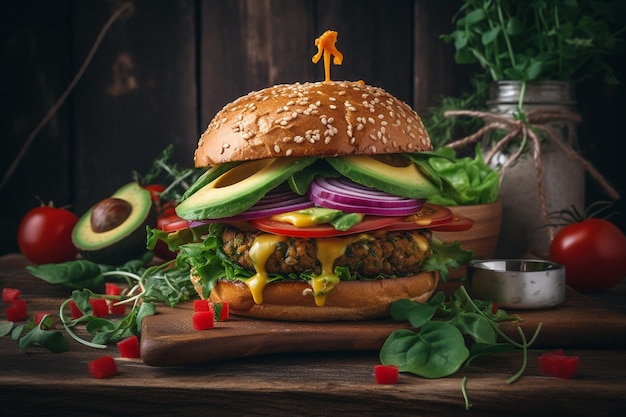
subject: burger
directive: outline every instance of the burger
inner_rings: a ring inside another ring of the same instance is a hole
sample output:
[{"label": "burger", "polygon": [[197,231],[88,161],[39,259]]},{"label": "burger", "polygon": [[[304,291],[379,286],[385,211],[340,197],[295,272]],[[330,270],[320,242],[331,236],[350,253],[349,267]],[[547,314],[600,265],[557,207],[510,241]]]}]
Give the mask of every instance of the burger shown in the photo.
[{"label": "burger", "polygon": [[231,314],[252,318],[298,321],[363,320],[388,316],[391,303],[402,298],[427,302],[449,266],[458,267],[472,257],[457,244],[445,245],[433,239],[432,230],[463,230],[471,227],[471,220],[455,218],[447,208],[428,203],[427,198],[441,189],[442,182],[427,162],[433,146],[420,118],[408,105],[382,89],[357,81],[326,81],[277,85],[245,95],[228,104],[216,115],[200,138],[194,155],[195,166],[207,169],[187,191],[175,210],[185,227],[159,236],[179,251],[176,263],[188,265],[194,287],[200,296],[217,303],[228,302]]}]

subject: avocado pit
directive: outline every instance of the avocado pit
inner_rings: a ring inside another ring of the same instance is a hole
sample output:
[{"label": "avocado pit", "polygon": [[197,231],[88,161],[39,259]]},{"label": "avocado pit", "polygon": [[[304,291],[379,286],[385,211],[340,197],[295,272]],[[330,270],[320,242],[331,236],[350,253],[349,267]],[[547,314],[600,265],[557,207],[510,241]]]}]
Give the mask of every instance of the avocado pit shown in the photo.
[{"label": "avocado pit", "polygon": [[120,265],[132,259],[139,259],[147,252],[146,243],[146,227],[156,227],[156,211],[154,207],[150,192],[137,183],[133,182],[122,187],[109,197],[97,203],[80,217],[72,233],[72,239],[80,254],[83,258],[97,263],[109,265]]},{"label": "avocado pit", "polygon": [[118,198],[110,197],[101,201],[95,205],[90,217],[91,230],[96,233],[102,233],[113,229],[121,225],[130,215],[132,211],[132,206],[128,201]]}]

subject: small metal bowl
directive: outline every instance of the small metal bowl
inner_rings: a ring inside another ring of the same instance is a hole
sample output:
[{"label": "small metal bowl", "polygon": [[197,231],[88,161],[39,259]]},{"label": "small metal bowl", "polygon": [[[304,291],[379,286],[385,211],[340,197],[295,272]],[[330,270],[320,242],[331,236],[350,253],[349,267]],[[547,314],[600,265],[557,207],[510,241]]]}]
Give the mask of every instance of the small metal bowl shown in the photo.
[{"label": "small metal bowl", "polygon": [[565,269],[563,265],[548,261],[524,259],[496,259],[492,260],[475,260],[470,262],[467,269],[468,290],[473,298],[494,302],[500,307],[513,309],[533,309],[550,308],[560,305],[565,299],[566,290]]}]

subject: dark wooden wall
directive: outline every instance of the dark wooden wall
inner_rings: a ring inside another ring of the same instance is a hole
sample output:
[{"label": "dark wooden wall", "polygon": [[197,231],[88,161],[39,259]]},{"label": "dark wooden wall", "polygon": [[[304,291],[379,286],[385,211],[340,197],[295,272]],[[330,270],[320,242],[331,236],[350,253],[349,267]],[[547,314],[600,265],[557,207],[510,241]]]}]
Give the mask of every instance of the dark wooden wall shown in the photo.
[{"label": "dark wooden wall", "polygon": [[[451,31],[451,18],[460,1],[404,0],[160,0],[91,0],[26,0],[5,4],[0,19],[0,48],[2,107],[0,114],[0,174],[4,176],[28,137],[75,77],[107,20],[122,4],[131,4],[111,26],[71,94],[36,137],[7,183],[0,190],[0,254],[17,250],[15,236],[19,219],[41,199],[72,207],[78,214],[131,180],[131,171],[146,172],[152,160],[169,144],[174,144],[174,160],[190,167],[199,135],[222,105],[250,91],[274,84],[324,79],[322,66],[310,63],[316,51],[313,40],[328,28],[339,31],[338,47],[344,55],[344,65],[332,67],[332,79],[359,79],[384,88],[412,105],[420,113],[443,95],[454,94],[467,85],[467,69],[453,64],[453,48],[439,40],[440,35]],[[580,127],[584,152],[621,191],[624,184],[620,158],[611,149],[623,142],[624,87],[606,90],[592,81],[583,86],[579,100],[585,123]],[[605,198],[593,184],[588,186],[590,199]]]}]

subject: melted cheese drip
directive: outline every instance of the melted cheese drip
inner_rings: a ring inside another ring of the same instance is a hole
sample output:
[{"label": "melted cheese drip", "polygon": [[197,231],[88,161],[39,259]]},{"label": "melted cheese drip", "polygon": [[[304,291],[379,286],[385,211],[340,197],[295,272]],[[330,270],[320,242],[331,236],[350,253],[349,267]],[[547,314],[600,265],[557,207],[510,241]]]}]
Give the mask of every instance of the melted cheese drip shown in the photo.
[{"label": "melted cheese drip", "polygon": [[317,258],[321,265],[321,273],[311,279],[310,284],[313,290],[316,305],[321,307],[325,304],[326,296],[340,281],[339,277],[334,272],[334,264],[335,260],[344,254],[347,246],[362,237],[362,235],[345,238],[340,238],[336,237],[330,238],[322,238],[317,240]]},{"label": "melted cheese drip", "polygon": [[252,277],[245,281],[252,294],[255,303],[260,305],[263,301],[263,290],[267,283],[268,277],[265,265],[270,256],[276,251],[276,247],[279,242],[285,241],[288,237],[279,235],[267,234],[263,234],[256,237],[249,251],[249,255],[251,259],[256,272]]},{"label": "melted cheese drip", "polygon": [[420,252],[424,253],[428,251],[430,246],[427,239],[423,236],[417,233],[412,233],[412,237],[418,246]]},{"label": "melted cheese drip", "polygon": [[[321,274],[312,277],[309,283],[312,288],[316,305],[321,307],[325,304],[326,296],[340,281],[339,277],[334,273],[334,261],[344,254],[347,246],[367,235],[359,235],[348,237],[317,238],[317,258],[321,265]],[[245,282],[252,294],[255,303],[260,305],[263,301],[263,291],[268,281],[268,276],[265,265],[270,256],[275,252],[278,243],[287,240],[286,236],[267,234],[261,234],[256,237],[249,251],[256,273]]]},{"label": "melted cheese drip", "polygon": [[289,223],[296,227],[302,228],[314,226],[317,224],[313,216],[308,215],[299,213],[293,211],[275,215],[271,217],[271,219],[280,222],[285,223]]}]

